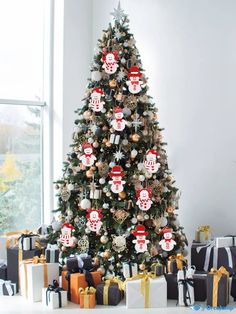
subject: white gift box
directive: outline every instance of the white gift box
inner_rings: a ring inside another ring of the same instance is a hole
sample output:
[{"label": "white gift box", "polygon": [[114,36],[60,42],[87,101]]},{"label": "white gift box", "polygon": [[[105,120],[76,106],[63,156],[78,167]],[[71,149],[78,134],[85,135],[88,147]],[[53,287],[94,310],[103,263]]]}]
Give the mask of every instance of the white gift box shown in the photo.
[{"label": "white gift box", "polygon": [[43,288],[42,291],[42,302],[44,306],[49,308],[50,309],[55,309],[60,308],[59,303],[59,292],[61,296],[61,307],[63,307],[67,306],[68,301],[67,300],[67,291],[64,290],[64,291],[57,292],[53,291],[47,291],[47,288]]},{"label": "white gift box", "polygon": [[131,262],[129,263],[124,263],[122,264],[123,270],[123,274],[126,279],[136,275],[138,274],[138,267],[137,263],[133,263]]},{"label": "white gift box", "polygon": [[54,280],[59,281],[59,263],[41,263],[35,264],[31,263],[27,263],[27,259],[20,264],[20,291],[21,295],[25,297],[32,302],[37,302],[42,300],[42,289],[46,287],[50,284],[52,285]]},{"label": "white gift box", "polygon": [[[193,279],[193,275],[195,271],[195,268],[191,267],[190,268],[181,270],[179,270],[177,274],[178,290],[178,304],[181,306],[189,306],[194,304],[195,303],[194,296],[194,286],[190,285],[190,283],[186,282],[185,283],[181,280],[189,279],[189,280]],[[186,292],[187,294],[188,295],[184,296],[184,284],[188,285],[187,286]],[[186,300],[184,303],[184,299]],[[186,301],[186,305],[185,303]]]},{"label": "white gift box", "polygon": [[215,245],[217,248],[228,247],[233,246],[235,244],[236,246],[236,237],[216,237],[215,240]]},{"label": "white gift box", "polygon": [[5,280],[0,279],[0,296],[6,295],[8,296],[12,296],[16,294],[16,283],[13,283],[9,280],[3,281]]},{"label": "white gift box", "polygon": [[29,237],[23,237],[19,239],[19,249],[26,250],[31,250],[35,249],[35,244],[37,239],[38,241],[39,237],[35,235],[33,235]]},{"label": "white gift box", "polygon": [[[164,276],[162,276],[154,279],[149,279],[150,281],[150,291],[149,308],[167,307],[167,284]],[[129,308],[144,308],[145,306],[145,297],[142,295],[141,290],[141,282],[142,278],[137,280],[133,280],[127,281],[126,290],[126,307]]]}]

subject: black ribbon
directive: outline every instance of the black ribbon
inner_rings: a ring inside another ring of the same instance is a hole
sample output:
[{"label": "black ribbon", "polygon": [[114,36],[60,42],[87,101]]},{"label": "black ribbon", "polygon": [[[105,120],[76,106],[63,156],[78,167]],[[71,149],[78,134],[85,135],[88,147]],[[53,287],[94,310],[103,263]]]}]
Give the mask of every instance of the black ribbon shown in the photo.
[{"label": "black ribbon", "polygon": [[132,263],[130,262],[128,263],[129,267],[129,276],[132,277],[133,276],[132,269]]},{"label": "black ribbon", "polygon": [[55,279],[53,282],[53,285],[49,285],[46,291],[46,304],[47,306],[50,301],[50,296],[51,292],[59,293],[58,294],[59,308],[63,307],[62,306],[62,302],[61,291],[63,291],[63,288],[60,288],[58,283]]},{"label": "black ribbon", "polygon": [[[186,278],[186,268],[183,268],[184,275],[184,279],[177,280],[179,281],[177,282],[180,283],[183,285],[183,292],[184,302],[185,306],[189,306],[192,302],[191,301],[191,297],[189,289],[189,286],[194,287],[194,282],[192,278]],[[188,303],[187,301],[189,300],[189,304]]]},{"label": "black ribbon", "polygon": [[67,297],[70,302],[71,299],[71,279],[70,281],[71,273],[73,272],[67,271],[66,276],[65,274],[65,278],[68,282],[68,286]]},{"label": "black ribbon", "polygon": [[224,237],[231,237],[232,239],[232,246],[235,246],[235,239],[236,235],[227,235]]}]

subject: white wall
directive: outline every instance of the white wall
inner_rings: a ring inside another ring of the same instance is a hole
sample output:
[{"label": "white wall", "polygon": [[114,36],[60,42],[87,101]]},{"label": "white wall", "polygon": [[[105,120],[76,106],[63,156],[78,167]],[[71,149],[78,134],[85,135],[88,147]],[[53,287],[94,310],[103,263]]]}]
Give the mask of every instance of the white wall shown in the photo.
[{"label": "white wall", "polygon": [[[140,51],[144,67],[149,78],[150,93],[154,98],[159,109],[161,127],[165,127],[164,138],[168,145],[169,165],[177,182],[177,186],[181,189],[182,195],[179,214],[181,222],[185,227],[187,234],[191,239],[195,228],[200,224],[211,224],[214,233],[220,235],[234,232],[236,216],[236,103],[235,89],[236,73],[236,20],[234,14],[236,10],[236,0],[123,0],[121,4],[130,18],[130,27],[137,41],[137,45]],[[93,0],[92,24],[92,45],[88,46],[88,38],[84,35],[78,41],[81,31],[78,25],[71,22],[70,33],[78,42],[74,49],[69,47],[66,36],[64,41],[68,47],[68,68],[64,65],[66,71],[67,91],[64,97],[67,112],[64,126],[68,133],[75,118],[73,111],[78,104],[86,84],[89,63],[96,41],[100,36],[102,29],[106,27],[111,18],[109,14],[117,5],[117,1],[109,0]],[[78,0],[68,0],[78,6],[73,9],[70,19],[77,19],[74,9],[78,10],[80,5],[84,5],[84,1]],[[83,55],[83,61],[78,64],[77,55]],[[69,136],[66,132],[65,142],[70,142]],[[86,7],[84,15],[90,16]],[[88,32],[81,23],[82,31]]]}]

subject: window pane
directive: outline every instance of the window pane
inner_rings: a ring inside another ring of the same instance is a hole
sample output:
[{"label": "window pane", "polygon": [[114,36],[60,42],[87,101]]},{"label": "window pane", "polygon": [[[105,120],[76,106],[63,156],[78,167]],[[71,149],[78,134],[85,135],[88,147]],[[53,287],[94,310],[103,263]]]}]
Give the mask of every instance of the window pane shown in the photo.
[{"label": "window pane", "polygon": [[0,105],[0,233],[20,229],[33,229],[40,225],[41,217],[41,192],[42,191],[41,180],[41,108],[37,107],[10,105]]},{"label": "window pane", "polygon": [[1,40],[0,59],[0,67],[1,71],[0,78],[0,98],[9,99],[42,100],[43,94],[43,74],[44,32],[44,0],[0,0],[0,36]]}]

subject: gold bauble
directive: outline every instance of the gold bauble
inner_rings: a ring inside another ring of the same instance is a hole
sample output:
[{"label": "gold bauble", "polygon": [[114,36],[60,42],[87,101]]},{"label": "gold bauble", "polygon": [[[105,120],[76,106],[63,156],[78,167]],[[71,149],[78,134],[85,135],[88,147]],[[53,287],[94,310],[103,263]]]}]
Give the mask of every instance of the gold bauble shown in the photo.
[{"label": "gold bauble", "polygon": [[109,259],[111,255],[111,252],[109,250],[105,250],[104,254],[103,252],[103,257],[107,259]]},{"label": "gold bauble", "polygon": [[96,170],[96,167],[95,166],[91,166],[89,170],[94,171]]},{"label": "gold bauble", "polygon": [[116,98],[117,101],[121,101],[122,99],[123,94],[121,92],[117,94],[115,98]]},{"label": "gold bauble", "polygon": [[83,116],[85,120],[89,120],[91,116],[91,112],[88,110],[86,110],[83,114]]},{"label": "gold bauble", "polygon": [[139,267],[140,270],[143,271],[145,270],[145,264],[140,264]]},{"label": "gold bauble", "polygon": [[108,141],[105,143],[106,147],[111,147],[112,144]]},{"label": "gold bauble", "polygon": [[93,171],[91,170],[87,170],[86,173],[86,177],[88,178],[92,178],[93,176]]},{"label": "gold bauble", "polygon": [[103,132],[104,131],[107,131],[108,129],[108,127],[106,125],[102,127]]},{"label": "gold bauble", "polygon": [[108,142],[108,139],[104,138],[102,141],[102,143],[106,144],[104,143]]},{"label": "gold bauble", "polygon": [[171,176],[167,176],[166,179],[169,183],[170,182],[172,181],[172,177]]},{"label": "gold bauble", "polygon": [[93,144],[93,145],[94,148],[98,148],[99,146],[99,142],[97,141],[96,140]]},{"label": "gold bauble", "polygon": [[120,192],[119,191],[118,195],[121,199],[125,199],[126,197],[126,192],[124,191]]},{"label": "gold bauble", "polygon": [[166,208],[166,212],[169,213],[173,213],[174,211],[174,207],[170,206]]},{"label": "gold bauble", "polygon": [[93,260],[95,266],[99,266],[100,264],[100,258],[97,256],[95,256]]},{"label": "gold bauble", "polygon": [[138,142],[140,139],[140,135],[136,133],[134,134],[132,134],[131,138],[133,142]]},{"label": "gold bauble", "polygon": [[115,88],[117,85],[117,81],[114,79],[109,81],[109,85],[111,88]]}]

